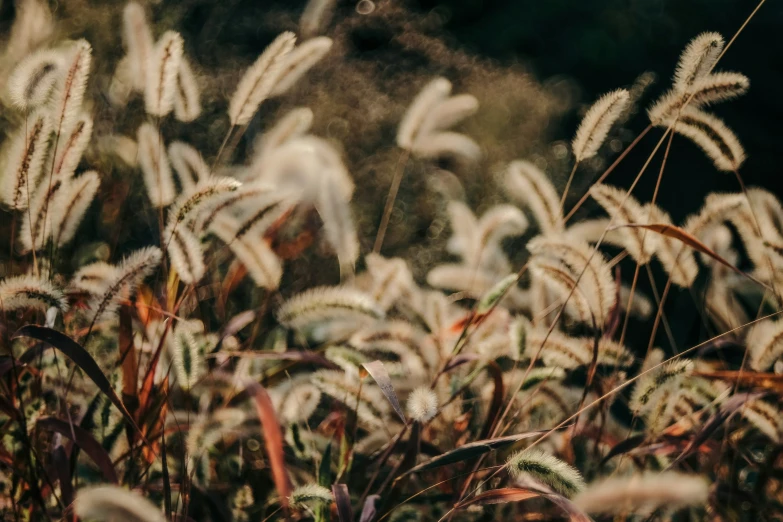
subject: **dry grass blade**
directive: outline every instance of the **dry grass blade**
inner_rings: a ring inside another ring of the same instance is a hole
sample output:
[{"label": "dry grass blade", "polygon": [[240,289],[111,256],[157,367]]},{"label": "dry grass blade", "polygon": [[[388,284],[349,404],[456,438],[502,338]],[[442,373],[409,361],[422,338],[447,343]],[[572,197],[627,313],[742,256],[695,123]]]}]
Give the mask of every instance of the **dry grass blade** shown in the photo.
[{"label": "dry grass blade", "polygon": [[67,336],[50,328],[33,325],[28,325],[17,330],[11,339],[26,337],[38,340],[59,350],[67,356],[82,369],[85,373],[119,410],[130,424],[139,430],[132,416],[114,390],[111,384],[91,355],[80,345]]},{"label": "dry grass blade", "polygon": [[512,445],[520,441],[540,435],[545,432],[539,431],[531,432],[485,440],[481,440],[466,444],[455,449],[446,452],[412,468],[406,472],[409,474],[424,471],[471,459],[478,456]]},{"label": "dry grass blade", "polygon": [[389,375],[382,361],[376,360],[362,365],[373,378],[396,412],[405,424],[407,421],[403,412]]},{"label": "dry grass blade", "polygon": [[473,506],[482,506],[515,502],[519,502],[533,498],[537,498],[543,495],[541,492],[523,488],[500,488],[502,489],[491,490],[461,502],[454,507],[458,510],[466,509]]},{"label": "dry grass blade", "polygon": [[107,481],[114,484],[120,484],[114,466],[111,459],[103,447],[90,432],[79,426],[54,417],[43,417],[36,422],[36,426],[40,429],[56,432],[70,439],[88,455],[98,467]]},{"label": "dry grass blade", "polygon": [[353,513],[350,500],[350,496],[347,485],[343,484],[332,484],[332,491],[336,505],[339,522],[353,522]]},{"label": "dry grass blade", "polygon": [[258,416],[261,422],[263,434],[274,482],[278,493],[280,502],[284,509],[288,509],[289,499],[292,492],[292,488],[286,467],[283,447],[284,443],[281,428],[277,418],[273,404],[266,389],[258,383],[252,383],[247,389],[249,395],[253,398]]},{"label": "dry grass blade", "polygon": [[679,240],[685,245],[690,247],[712,258],[736,273],[745,277],[758,284],[768,290],[773,291],[770,287],[749,274],[739,269],[711,249],[697,238],[683,229],[674,225],[660,224],[633,224],[619,225],[611,228],[630,227],[634,227],[643,228],[665,236]]}]

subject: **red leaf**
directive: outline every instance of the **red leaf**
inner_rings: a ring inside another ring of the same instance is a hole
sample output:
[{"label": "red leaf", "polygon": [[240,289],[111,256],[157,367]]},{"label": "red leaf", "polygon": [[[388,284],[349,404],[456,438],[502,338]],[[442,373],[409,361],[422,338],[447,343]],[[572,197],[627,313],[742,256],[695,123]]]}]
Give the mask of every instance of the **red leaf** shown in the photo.
[{"label": "red leaf", "polygon": [[283,435],[271,400],[265,388],[259,384],[253,382],[247,389],[249,395],[253,397],[258,415],[261,422],[265,444],[275,485],[283,508],[287,510],[292,490],[285,464],[283,446]]}]

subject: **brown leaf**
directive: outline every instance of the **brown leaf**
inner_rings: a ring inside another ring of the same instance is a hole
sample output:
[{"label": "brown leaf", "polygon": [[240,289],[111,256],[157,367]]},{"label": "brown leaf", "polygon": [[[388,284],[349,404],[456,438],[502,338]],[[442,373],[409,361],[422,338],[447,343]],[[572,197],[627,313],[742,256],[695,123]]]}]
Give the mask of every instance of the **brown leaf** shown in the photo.
[{"label": "brown leaf", "polygon": [[345,484],[332,484],[332,491],[337,511],[339,522],[353,522],[353,515],[348,488]]},{"label": "brown leaf", "polygon": [[481,506],[514,502],[519,502],[533,498],[541,497],[543,493],[523,488],[501,488],[499,489],[487,491],[474,497],[467,499],[454,506],[456,510],[465,509],[471,506]]},{"label": "brown leaf", "polygon": [[715,252],[693,235],[681,228],[673,225],[672,224],[625,224],[612,227],[614,229],[622,227],[641,228],[649,230],[664,236],[670,237],[678,240],[687,246],[712,258],[737,273],[751,280],[765,288],[771,290],[767,285],[749,274],[742,271]]},{"label": "brown leaf", "polygon": [[42,429],[55,432],[72,440],[76,444],[89,456],[102,472],[106,480],[114,484],[118,484],[118,478],[110,457],[104,448],[93,436],[90,432],[78,426],[54,417],[42,417],[36,421],[36,427]]},{"label": "brown leaf", "polygon": [[265,388],[258,383],[252,383],[247,388],[249,395],[253,397],[257,413],[262,425],[263,434],[274,482],[283,508],[287,510],[292,489],[285,465],[282,431],[271,400]]}]

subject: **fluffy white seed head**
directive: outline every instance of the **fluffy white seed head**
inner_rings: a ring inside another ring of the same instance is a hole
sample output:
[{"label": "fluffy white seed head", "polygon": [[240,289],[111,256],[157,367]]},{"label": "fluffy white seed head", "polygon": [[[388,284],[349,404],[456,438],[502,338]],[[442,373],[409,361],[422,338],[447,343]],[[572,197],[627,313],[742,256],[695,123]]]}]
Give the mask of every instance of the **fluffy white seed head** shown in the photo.
[{"label": "fluffy white seed head", "polygon": [[13,106],[20,110],[25,111],[40,107],[48,101],[51,95],[58,78],[62,73],[65,60],[62,52],[58,50],[46,49],[34,53],[27,57],[18,64],[12,72],[7,81],[8,96]]},{"label": "fluffy white seed head", "polygon": [[173,202],[176,195],[171,169],[165,150],[165,145],[159,132],[152,124],[146,122],[141,124],[137,132],[138,150],[138,159],[143,175],[144,181],[148,196],[153,206],[157,208],[167,206]]},{"label": "fluffy white seed head", "polygon": [[228,113],[232,125],[245,125],[250,121],[263,101],[269,97],[284,70],[287,57],[294,47],[295,43],[295,35],[291,32],[284,32],[275,39],[265,50],[251,67],[246,71],[230,101]]},{"label": "fluffy white seed head", "polygon": [[51,120],[45,112],[37,112],[28,118],[27,125],[18,130],[16,134],[11,138],[4,155],[3,169],[4,175],[1,192],[4,203],[16,210],[22,210],[28,207],[34,189],[41,175],[45,158],[49,147],[50,135],[52,128]]},{"label": "fluffy white seed head", "polygon": [[422,423],[426,423],[436,415],[438,410],[438,401],[436,393],[427,386],[423,386],[417,388],[412,391],[408,398],[406,410],[409,416],[414,420]]},{"label": "fluffy white seed head", "polygon": [[305,41],[291,51],[286,57],[278,78],[269,96],[278,96],[284,94],[292,87],[313,67],[328,53],[331,48],[333,43],[331,38],[320,36]]},{"label": "fluffy white seed head", "polygon": [[85,520],[134,522],[165,522],[166,518],[160,509],[140,494],[115,486],[94,486],[79,489],[74,505],[75,514],[80,518]]},{"label": "fluffy white seed head", "polygon": [[144,9],[139,3],[131,1],[127,4],[123,11],[123,38],[127,51],[129,72],[128,77],[134,89],[139,92],[143,92],[147,82],[147,70],[154,51],[154,41],[150,27],[147,21]]},{"label": "fluffy white seed head", "polygon": [[90,71],[92,56],[92,49],[89,43],[83,39],[77,41],[69,51],[63,73],[59,78],[49,105],[55,132],[59,134],[67,134],[78,119],[81,113],[82,104]]},{"label": "fluffy white seed head", "polygon": [[87,210],[94,199],[100,185],[100,177],[96,171],[88,171],[73,179],[65,181],[65,187],[55,197],[52,207],[52,228],[51,237],[60,248],[72,240]]},{"label": "fluffy white seed head", "polygon": [[561,232],[563,228],[563,218],[557,193],[545,173],[529,161],[517,160],[510,163],[506,174],[505,185],[506,189],[512,197],[520,202],[531,212],[543,234],[547,235]]},{"label": "fluffy white seed head", "polygon": [[675,510],[690,506],[698,507],[706,504],[709,492],[709,484],[704,478],[675,472],[654,473],[650,472],[629,477],[611,477],[591,484],[581,493],[574,498],[573,502],[585,512],[593,514],[619,514],[632,513],[636,515],[647,516],[657,509]]},{"label": "fluffy white seed head", "polygon": [[590,107],[582,120],[572,143],[572,149],[577,162],[593,157],[605,140],[612,126],[626,109],[629,99],[629,92],[623,89],[619,89],[604,95]]},{"label": "fluffy white seed head", "polygon": [[161,117],[166,115],[172,111],[177,88],[177,83],[183,56],[183,49],[184,43],[180,34],[173,31],[167,31],[161,36],[160,40],[156,43],[147,65],[145,93],[145,108],[147,113],[151,115]]},{"label": "fluffy white seed head", "polygon": [[405,113],[398,128],[397,139],[397,143],[401,148],[409,150],[411,149],[419,134],[420,129],[428,113],[442,101],[448,97],[451,91],[451,83],[444,78],[436,78],[427,84],[420,92],[413,101]]},{"label": "fluffy white seed head", "polygon": [[704,77],[710,73],[724,47],[724,39],[718,32],[705,32],[691,40],[681,55],[676,70],[673,83],[676,91],[683,92],[689,89],[695,81]]},{"label": "fluffy white seed head", "polygon": [[510,474],[516,478],[526,475],[536,479],[561,494],[568,497],[575,495],[584,489],[585,482],[578,470],[552,455],[538,449],[527,449],[514,454],[507,461],[506,466]]},{"label": "fluffy white seed head", "polygon": [[20,309],[33,309],[45,311],[51,308],[56,308],[62,311],[67,310],[68,306],[62,291],[46,279],[28,275],[23,275],[3,279],[0,283],[0,309],[8,312]]},{"label": "fluffy white seed head", "polygon": [[200,89],[198,85],[196,76],[193,71],[188,60],[183,57],[178,70],[174,98],[174,112],[177,120],[185,122],[190,122],[196,119],[201,113]]}]

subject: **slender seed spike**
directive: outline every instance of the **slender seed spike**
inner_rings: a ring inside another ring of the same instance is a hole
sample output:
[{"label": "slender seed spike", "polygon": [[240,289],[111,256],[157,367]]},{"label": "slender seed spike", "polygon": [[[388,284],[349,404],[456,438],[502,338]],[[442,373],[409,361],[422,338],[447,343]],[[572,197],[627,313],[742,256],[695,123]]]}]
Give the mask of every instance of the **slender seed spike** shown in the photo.
[{"label": "slender seed spike", "polygon": [[200,89],[198,85],[196,76],[193,71],[188,60],[183,57],[180,64],[177,76],[175,93],[174,98],[174,110],[176,119],[185,122],[190,122],[198,118],[201,113]]},{"label": "slender seed spike", "polygon": [[89,43],[83,39],[77,41],[69,55],[69,60],[63,74],[57,84],[50,104],[51,116],[56,134],[68,134],[79,117],[90,71],[92,55],[92,49]]},{"label": "slender seed spike", "polygon": [[331,38],[320,36],[305,41],[291,51],[286,57],[279,76],[270,94],[271,97],[280,96],[289,90],[313,67],[328,53],[331,48],[333,43]]},{"label": "slender seed spike", "polygon": [[138,157],[149,199],[154,207],[165,207],[172,203],[176,194],[171,170],[160,133],[152,124],[145,122],[140,125],[137,135],[138,145]]},{"label": "slender seed spike", "polygon": [[151,115],[161,117],[166,115],[172,111],[177,90],[177,81],[183,57],[183,49],[184,43],[180,34],[173,31],[166,31],[155,45],[147,66],[145,91],[145,108],[147,113]]},{"label": "slender seed spike", "polygon": [[575,495],[584,489],[585,484],[578,470],[548,453],[535,449],[527,449],[514,454],[507,460],[506,465],[511,475],[517,478],[523,475],[529,475],[545,484],[559,493],[568,497]]},{"label": "slender seed spike", "polygon": [[123,38],[127,51],[127,55],[129,62],[129,77],[135,90],[142,93],[145,89],[147,84],[147,69],[154,53],[154,40],[143,8],[139,3],[131,1],[127,4],[123,12]]},{"label": "slender seed spike", "polygon": [[290,32],[284,32],[275,39],[265,50],[251,67],[246,71],[230,101],[228,113],[232,125],[245,125],[250,121],[263,101],[269,97],[284,70],[287,56],[295,46],[295,35]]},{"label": "slender seed spike", "polygon": [[73,179],[65,182],[65,187],[57,195],[51,209],[53,213],[52,222],[52,237],[58,247],[62,247],[73,239],[82,220],[87,210],[94,199],[101,182],[98,173],[94,171],[88,171]]},{"label": "slender seed spike", "polygon": [[682,92],[687,90],[697,81],[710,73],[724,47],[724,39],[718,32],[705,32],[691,40],[681,55],[677,66],[673,82],[675,90]]},{"label": "slender seed spike", "polygon": [[397,139],[398,146],[404,149],[410,150],[419,135],[421,127],[428,113],[442,101],[448,97],[451,91],[451,83],[444,78],[436,78],[427,84],[420,92],[413,101],[405,113],[398,128]]},{"label": "slender seed spike", "polygon": [[48,147],[52,126],[50,118],[43,112],[37,112],[29,117],[26,126],[20,129],[11,139],[7,150],[4,155],[5,159],[4,167],[5,177],[3,181],[2,197],[4,202],[13,209],[20,210],[28,208],[33,191],[41,175]]},{"label": "slender seed spike", "polygon": [[0,283],[0,308],[6,312],[21,309],[36,309],[44,312],[53,307],[63,312],[67,310],[67,302],[61,290],[46,279],[36,277],[29,275],[23,275],[3,279]]},{"label": "slender seed spike", "polygon": [[620,89],[604,95],[591,106],[582,120],[572,143],[572,149],[577,162],[593,157],[605,140],[612,126],[624,111],[628,103],[629,95],[628,90]]}]

